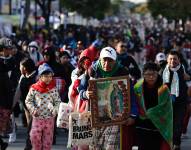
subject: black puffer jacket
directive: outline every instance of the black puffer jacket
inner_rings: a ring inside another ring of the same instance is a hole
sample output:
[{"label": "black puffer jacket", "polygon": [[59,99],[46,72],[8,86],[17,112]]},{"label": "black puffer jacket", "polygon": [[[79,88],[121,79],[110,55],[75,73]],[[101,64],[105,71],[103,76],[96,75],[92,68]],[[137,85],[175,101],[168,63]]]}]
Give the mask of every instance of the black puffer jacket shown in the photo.
[{"label": "black puffer jacket", "polygon": [[20,81],[19,85],[20,83],[20,87],[21,95],[20,100],[24,108],[27,109],[25,102],[26,97],[32,84],[36,83],[37,71],[35,71],[28,77],[26,77],[22,75]]},{"label": "black puffer jacket", "polygon": [[140,78],[141,78],[141,72],[136,62],[133,57],[129,55],[126,53],[122,54],[118,54],[118,60],[120,63],[121,64],[129,70],[129,74],[137,80]]},{"label": "black puffer jacket", "polygon": [[10,71],[13,67],[14,61],[11,57],[10,59],[0,58],[0,107],[7,108],[7,109],[11,109],[13,101],[13,88],[12,84],[8,75],[8,71]]}]

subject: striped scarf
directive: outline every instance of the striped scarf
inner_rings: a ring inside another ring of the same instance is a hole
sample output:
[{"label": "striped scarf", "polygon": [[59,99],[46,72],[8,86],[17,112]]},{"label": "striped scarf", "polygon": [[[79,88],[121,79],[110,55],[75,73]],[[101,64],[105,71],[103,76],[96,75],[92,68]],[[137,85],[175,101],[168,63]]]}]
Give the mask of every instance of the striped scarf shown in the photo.
[{"label": "striped scarf", "polygon": [[173,73],[172,81],[171,83],[170,90],[171,94],[176,96],[177,98],[179,95],[179,79],[177,71],[180,69],[181,65],[179,65],[175,68],[169,68],[169,66],[167,65],[164,70],[163,73],[162,77],[163,79],[163,83],[169,83],[170,81],[170,69]]}]

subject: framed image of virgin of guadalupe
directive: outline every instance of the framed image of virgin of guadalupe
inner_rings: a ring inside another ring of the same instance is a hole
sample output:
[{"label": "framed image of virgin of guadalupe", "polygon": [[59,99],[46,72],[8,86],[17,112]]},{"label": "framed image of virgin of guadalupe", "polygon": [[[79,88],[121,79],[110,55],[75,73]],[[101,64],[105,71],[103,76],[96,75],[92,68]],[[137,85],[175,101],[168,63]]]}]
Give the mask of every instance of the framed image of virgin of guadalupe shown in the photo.
[{"label": "framed image of virgin of guadalupe", "polygon": [[94,91],[95,95],[90,98],[92,121],[92,127],[99,127],[106,126],[123,124],[128,118],[130,114],[130,105],[131,107],[130,100],[130,80],[128,76],[122,76],[120,77],[115,77],[105,78],[95,79],[89,80],[89,90]]}]

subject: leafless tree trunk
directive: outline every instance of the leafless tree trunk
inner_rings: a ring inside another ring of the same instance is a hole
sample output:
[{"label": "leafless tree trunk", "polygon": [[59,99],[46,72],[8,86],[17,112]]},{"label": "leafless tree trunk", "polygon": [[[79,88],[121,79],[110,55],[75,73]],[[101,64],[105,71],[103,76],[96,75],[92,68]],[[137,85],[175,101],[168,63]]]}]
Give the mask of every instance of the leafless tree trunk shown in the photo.
[{"label": "leafless tree trunk", "polygon": [[28,21],[29,16],[30,12],[30,5],[31,1],[30,0],[26,0],[25,2],[25,6],[24,13],[25,14],[24,17],[23,24],[21,28],[22,29],[24,29],[25,28]]},{"label": "leafless tree trunk", "polygon": [[49,29],[49,24],[50,26],[49,22],[49,18],[51,10],[51,0],[35,0],[36,2],[40,7],[42,11],[42,15],[45,19],[45,24],[47,29]]}]

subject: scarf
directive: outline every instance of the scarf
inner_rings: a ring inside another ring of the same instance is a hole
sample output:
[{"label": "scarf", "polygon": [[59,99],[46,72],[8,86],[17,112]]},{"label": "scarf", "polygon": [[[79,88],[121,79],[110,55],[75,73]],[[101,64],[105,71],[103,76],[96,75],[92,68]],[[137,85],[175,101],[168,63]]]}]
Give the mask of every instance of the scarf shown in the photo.
[{"label": "scarf", "polygon": [[143,80],[141,80],[137,82],[137,83],[134,87],[135,93],[137,97],[139,113],[140,119],[150,119],[155,126],[159,131],[162,136],[171,148],[172,146],[173,128],[173,116],[172,103],[168,87],[166,85],[162,85],[162,86],[158,88],[158,105],[155,106],[148,109],[146,109],[144,99],[143,92],[144,94],[143,87]]},{"label": "scarf", "polygon": [[162,77],[163,79],[163,84],[165,83],[169,83],[170,81],[170,69],[173,73],[173,76],[170,88],[170,92],[171,94],[176,96],[177,98],[179,95],[179,79],[177,71],[180,69],[181,65],[179,65],[175,68],[169,68],[169,66],[167,65],[164,70],[163,73]]},{"label": "scarf", "polygon": [[41,93],[46,93],[55,87],[56,87],[56,85],[55,80],[53,80],[48,84],[45,83],[39,80],[39,81],[31,86],[32,88]]},{"label": "scarf", "polygon": [[101,74],[101,77],[106,78],[107,77],[111,77],[116,73],[118,69],[120,64],[116,61],[116,62],[112,70],[110,71],[104,71],[101,64],[101,63],[100,59],[98,63],[98,68]]}]

